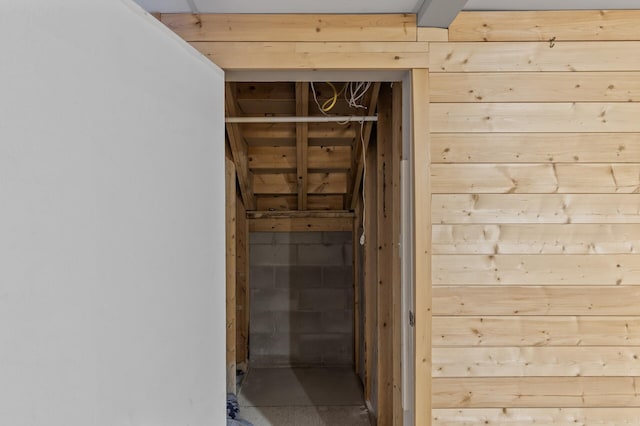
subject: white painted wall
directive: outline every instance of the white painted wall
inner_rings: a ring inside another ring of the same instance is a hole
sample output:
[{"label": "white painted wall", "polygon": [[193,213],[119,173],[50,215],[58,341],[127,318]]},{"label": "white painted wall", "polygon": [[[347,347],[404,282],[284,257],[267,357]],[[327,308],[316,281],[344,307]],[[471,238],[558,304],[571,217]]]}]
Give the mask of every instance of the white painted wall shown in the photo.
[{"label": "white painted wall", "polygon": [[0,425],[17,426],[224,425],[225,362],[224,347],[224,194],[223,73],[128,0],[2,0],[0,10]]}]

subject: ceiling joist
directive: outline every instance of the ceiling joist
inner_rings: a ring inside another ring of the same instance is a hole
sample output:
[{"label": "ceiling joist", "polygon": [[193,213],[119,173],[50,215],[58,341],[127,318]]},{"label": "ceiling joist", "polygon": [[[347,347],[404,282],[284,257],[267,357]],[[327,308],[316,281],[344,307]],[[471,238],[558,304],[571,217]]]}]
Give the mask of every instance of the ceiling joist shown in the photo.
[{"label": "ceiling joist", "polygon": [[[308,149],[308,123],[296,123],[297,168],[298,196],[298,210],[307,210],[307,194],[308,188],[307,175],[308,161],[307,163]],[[296,117],[307,117],[309,114],[309,82],[297,82],[295,87],[296,107]]]}]

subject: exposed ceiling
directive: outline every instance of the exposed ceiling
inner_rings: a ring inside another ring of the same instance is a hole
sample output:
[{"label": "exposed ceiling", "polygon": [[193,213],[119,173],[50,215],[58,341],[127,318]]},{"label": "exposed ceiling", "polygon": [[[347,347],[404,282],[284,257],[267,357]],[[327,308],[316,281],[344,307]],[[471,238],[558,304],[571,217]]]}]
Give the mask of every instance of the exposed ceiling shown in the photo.
[{"label": "exposed ceiling", "polygon": [[[370,122],[294,124],[290,123],[227,124],[227,136],[235,164],[246,164],[246,170],[238,170],[239,187],[247,210],[269,211],[322,210],[342,211],[352,209],[352,199],[358,194],[362,177],[361,147],[368,144],[376,125]],[[349,106],[345,92],[354,93],[343,83],[227,83],[227,114],[232,117],[323,117],[322,107],[325,115],[356,116],[370,115],[376,110],[380,83],[367,84],[355,89],[360,95],[356,103],[359,107]]]},{"label": "exposed ceiling", "polygon": [[[416,13],[422,4],[423,0],[324,0],[320,1],[302,0],[273,0],[267,1],[245,0],[134,0],[149,12],[176,13],[194,12],[199,13]],[[640,9],[640,0],[489,0],[469,0],[464,10],[553,10],[576,9]]]}]

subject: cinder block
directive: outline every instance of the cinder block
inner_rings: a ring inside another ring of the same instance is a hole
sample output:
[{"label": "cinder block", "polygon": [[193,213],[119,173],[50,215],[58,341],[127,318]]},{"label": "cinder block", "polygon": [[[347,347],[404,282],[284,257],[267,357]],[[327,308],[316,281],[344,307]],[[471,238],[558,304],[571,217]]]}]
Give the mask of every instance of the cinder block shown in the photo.
[{"label": "cinder block", "polygon": [[339,245],[318,245],[315,244],[311,245],[298,245],[298,265],[345,265],[345,256],[343,246]]},{"label": "cinder block", "polygon": [[270,334],[275,333],[275,322],[274,313],[268,311],[264,311],[252,310],[250,314],[250,334],[252,335],[256,333],[266,333]]},{"label": "cinder block", "polygon": [[351,244],[352,242],[352,232],[344,231],[346,232],[323,232],[322,235],[323,243],[331,245],[336,244],[336,245]]},{"label": "cinder block", "polygon": [[255,266],[266,265],[264,266],[281,265],[285,265],[296,264],[297,261],[296,246],[282,245],[251,245],[250,250],[250,265]]},{"label": "cinder block", "polygon": [[334,289],[310,289],[308,290],[301,290],[299,294],[298,305],[299,310],[304,311],[324,312],[334,310],[343,310],[348,308],[348,296],[346,291]]},{"label": "cinder block", "polygon": [[323,353],[323,364],[328,365],[353,365],[353,360],[354,352],[352,339],[347,337],[346,335],[337,335],[327,338],[326,345],[326,349]]},{"label": "cinder block", "polygon": [[349,310],[345,310],[343,311],[330,311],[322,313],[322,322],[321,331],[325,333],[340,333],[348,335],[348,338],[352,338],[353,334],[353,328],[354,320],[353,311]]},{"label": "cinder block", "polygon": [[291,343],[288,334],[260,333],[251,333],[250,340],[250,347],[251,355],[260,356],[276,355],[287,356],[287,358],[291,351]]},{"label": "cinder block", "polygon": [[290,358],[291,365],[298,366],[317,366],[322,365],[323,352],[315,345],[310,346],[306,338],[307,335],[294,335],[292,338],[292,350]]},{"label": "cinder block", "polygon": [[283,232],[275,233],[275,244],[288,244],[292,245],[305,244],[321,244],[323,241],[323,232],[295,232],[287,233]]},{"label": "cinder block", "polygon": [[294,310],[298,309],[297,303],[297,295],[291,292],[287,289],[252,289],[250,297],[250,305],[251,313],[273,312]]},{"label": "cinder block", "polygon": [[347,340],[347,336],[342,335],[311,334],[300,335],[299,342],[299,354],[301,359],[315,359],[319,356],[323,365],[351,365],[353,354],[352,345]]},{"label": "cinder block", "polygon": [[267,232],[250,232],[249,239],[250,245],[265,244],[269,244],[269,245],[274,243],[274,235],[277,233]]},{"label": "cinder block", "polygon": [[348,244],[343,246],[343,251],[344,255],[343,258],[344,262],[344,265],[352,265],[353,263],[353,248],[352,246]]},{"label": "cinder block", "polygon": [[249,286],[251,289],[268,288],[275,288],[275,276],[274,267],[270,266],[250,266]]},{"label": "cinder block", "polygon": [[352,266],[328,266],[323,268],[323,278],[322,283],[324,288],[340,288],[349,289],[353,288],[353,270]]},{"label": "cinder block", "polygon": [[277,333],[288,333],[292,334],[292,339],[294,334],[307,333],[319,333],[323,332],[323,325],[322,323],[323,313],[319,312],[308,312],[293,311],[289,312],[274,312],[273,316],[275,323],[275,329]]},{"label": "cinder block", "polygon": [[318,266],[279,266],[275,268],[275,285],[279,288],[292,288],[296,289],[313,288],[322,288],[322,267]]}]

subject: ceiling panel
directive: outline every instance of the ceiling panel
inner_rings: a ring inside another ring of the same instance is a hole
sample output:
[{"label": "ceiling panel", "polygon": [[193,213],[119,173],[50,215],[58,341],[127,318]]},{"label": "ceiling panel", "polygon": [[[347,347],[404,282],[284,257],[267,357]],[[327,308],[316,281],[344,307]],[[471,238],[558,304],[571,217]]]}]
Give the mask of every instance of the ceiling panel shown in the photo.
[{"label": "ceiling panel", "polygon": [[423,0],[314,0],[275,0],[267,1],[245,0],[134,0],[149,12],[176,13],[187,12],[212,13],[416,13]]},{"label": "ceiling panel", "polygon": [[578,10],[582,9],[586,10],[595,9],[640,9],[640,0],[469,0],[463,10],[567,10]]}]

